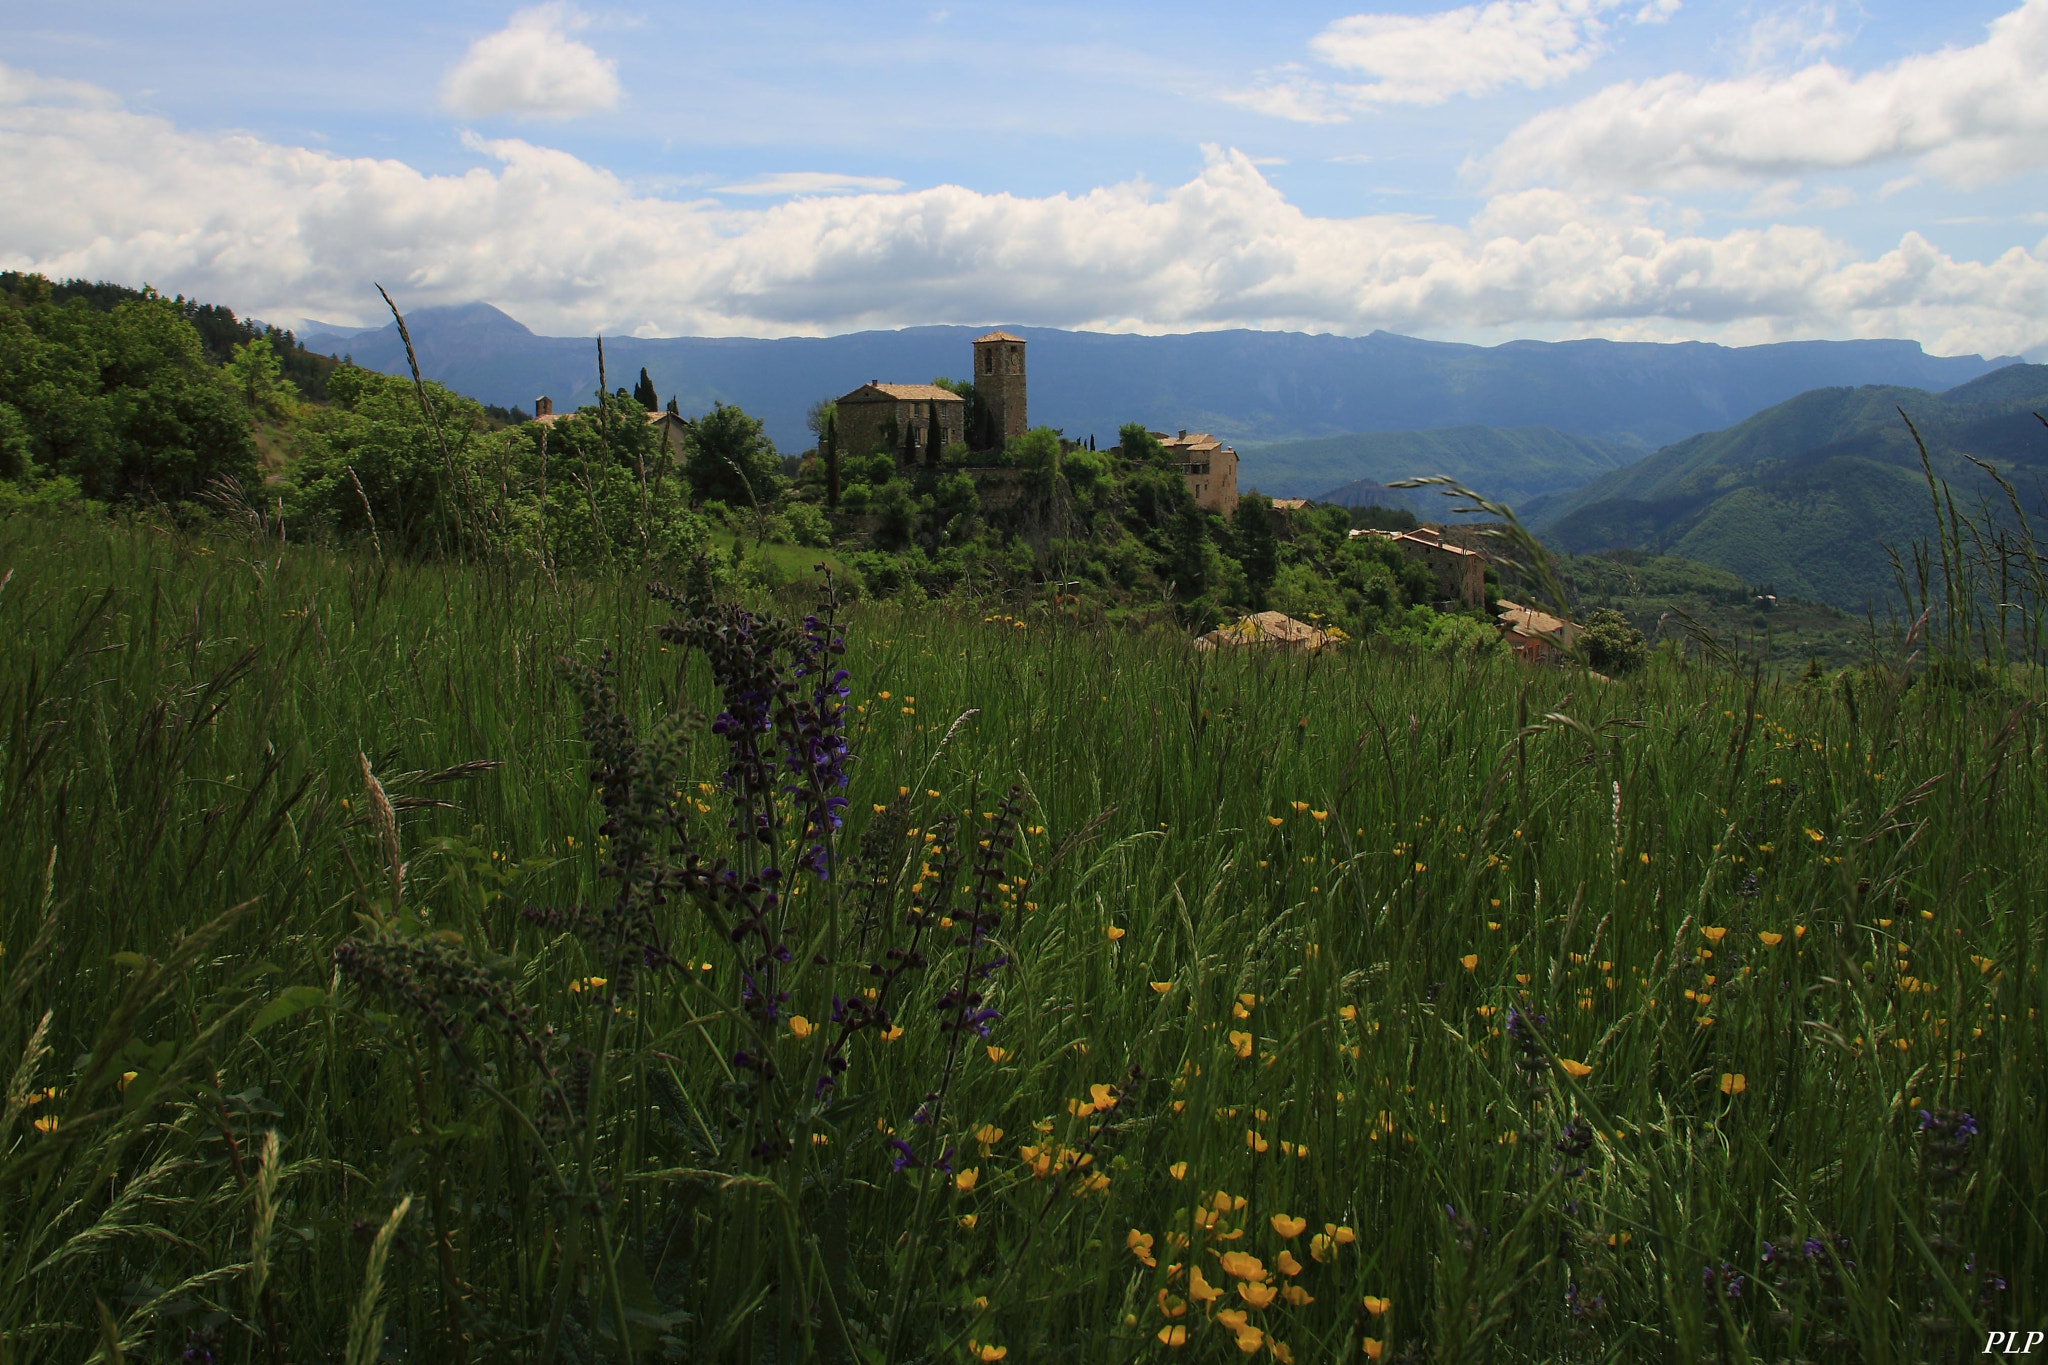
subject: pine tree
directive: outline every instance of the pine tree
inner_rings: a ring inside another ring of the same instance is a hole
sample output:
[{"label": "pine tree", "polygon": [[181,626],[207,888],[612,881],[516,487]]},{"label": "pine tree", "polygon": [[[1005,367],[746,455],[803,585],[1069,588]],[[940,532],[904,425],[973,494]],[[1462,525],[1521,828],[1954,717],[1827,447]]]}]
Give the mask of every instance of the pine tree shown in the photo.
[{"label": "pine tree", "polygon": [[652,412],[661,410],[661,405],[650,377],[645,367],[641,367],[638,380],[633,390],[633,398],[641,407],[643,411]]}]

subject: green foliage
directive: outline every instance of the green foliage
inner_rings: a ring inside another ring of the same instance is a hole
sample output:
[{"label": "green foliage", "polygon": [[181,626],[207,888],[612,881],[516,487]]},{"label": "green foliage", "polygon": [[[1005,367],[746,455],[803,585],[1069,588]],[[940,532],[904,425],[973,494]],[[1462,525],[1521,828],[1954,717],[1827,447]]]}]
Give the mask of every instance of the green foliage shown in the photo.
[{"label": "green foliage", "polygon": [[780,464],[772,442],[764,435],[762,423],[737,407],[720,403],[692,424],[692,447],[685,470],[693,497],[699,501],[715,499],[740,507],[773,501],[780,487]]},{"label": "green foliage", "polygon": [[1125,461],[1134,466],[1163,465],[1170,463],[1168,455],[1160,441],[1141,423],[1128,423],[1119,428],[1119,448]]},{"label": "green foliage", "polygon": [[224,369],[228,379],[250,413],[277,421],[287,421],[295,414],[296,385],[283,377],[283,367],[269,337],[258,337],[236,346]]},{"label": "green foliage", "polygon": [[472,483],[481,482],[482,437],[490,429],[478,404],[430,382],[425,393],[440,421],[440,433],[421,411],[413,382],[348,365],[330,377],[328,405],[307,410],[295,433],[297,459],[288,522],[350,538],[374,536],[388,550],[412,555],[457,547],[460,497],[455,485],[466,471]]},{"label": "green foliage", "polygon": [[1038,476],[1043,481],[1047,481],[1058,472],[1061,462],[1060,437],[1052,428],[1042,426],[1033,428],[1007,442],[1003,454],[1004,462],[1018,467]]},{"label": "green foliage", "polygon": [[831,539],[829,523],[824,513],[816,504],[789,500],[784,505],[781,514],[787,523],[793,543],[801,546],[812,547],[829,546]]},{"label": "green foliage", "polygon": [[1648,652],[1644,637],[1621,612],[1603,608],[1588,615],[1580,643],[1587,661],[1595,670],[1614,676],[1624,676],[1641,671],[1647,661]]},{"label": "green foliage", "polygon": [[476,403],[430,383],[424,389],[434,420],[423,413],[412,381],[345,366],[330,381],[331,404],[305,410],[297,428],[298,454],[288,524],[345,538],[373,540],[381,552],[417,556],[464,553],[537,559],[551,568],[621,563],[684,563],[704,546],[705,526],[687,507],[687,488],[636,400],[618,395],[562,419],[496,430]]},{"label": "green foliage", "polygon": [[1254,490],[1240,495],[1231,525],[1239,559],[1244,571],[1252,604],[1255,609],[1263,609],[1279,569],[1279,545],[1274,531],[1272,504],[1269,498]]},{"label": "green foliage", "polygon": [[223,475],[253,487],[259,480],[248,410],[223,372],[207,360],[198,332],[174,302],[151,296],[126,299],[101,312],[80,298],[59,304],[31,282],[0,302],[0,400],[20,419],[0,432],[9,447],[0,458],[24,473],[64,475],[94,500],[179,502],[194,497]]}]

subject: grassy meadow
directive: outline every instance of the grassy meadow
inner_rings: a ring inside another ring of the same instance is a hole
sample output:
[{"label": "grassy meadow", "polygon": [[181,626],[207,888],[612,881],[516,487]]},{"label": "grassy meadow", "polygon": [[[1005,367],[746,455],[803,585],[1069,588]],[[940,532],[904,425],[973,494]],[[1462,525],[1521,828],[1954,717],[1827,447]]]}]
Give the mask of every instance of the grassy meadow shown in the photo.
[{"label": "grassy meadow", "polygon": [[[694,850],[758,877],[760,856],[732,842],[726,740],[673,718],[721,709],[705,655],[655,633],[672,611],[637,585],[419,564],[261,539],[18,515],[0,529],[0,998],[0,1361],[745,1361],[1922,1361],[1975,1355],[1985,1333],[2048,1319],[2048,1038],[2042,1027],[2048,784],[2041,713],[2000,688],[1945,688],[1879,668],[1809,685],[1659,659],[1636,681],[1367,648],[1311,658],[1199,655],[1171,630],[1117,630],[1039,603],[860,604],[844,612],[850,786],[835,880],[792,874],[782,906],[792,960],[762,973],[686,894],[644,902],[663,943],[628,974],[539,906],[610,905],[627,822],[605,833],[578,691],[555,660],[612,654],[623,712],[650,741],[634,790],[679,812]],[[849,1031],[843,1004],[888,979],[891,1021]],[[955,980],[999,1016],[948,1030]],[[808,588],[750,604],[800,618]]]}]

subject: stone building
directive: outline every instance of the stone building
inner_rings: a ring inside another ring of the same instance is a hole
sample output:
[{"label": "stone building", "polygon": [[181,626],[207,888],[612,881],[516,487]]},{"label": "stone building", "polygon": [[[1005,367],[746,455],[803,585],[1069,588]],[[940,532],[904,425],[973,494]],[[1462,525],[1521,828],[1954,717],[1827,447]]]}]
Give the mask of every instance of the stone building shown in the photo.
[{"label": "stone building", "polygon": [[1237,483],[1238,457],[1234,449],[1207,433],[1191,433],[1182,428],[1175,437],[1159,432],[1152,433],[1178,465],[1190,494],[1201,508],[1228,516],[1234,513],[1238,495]]},{"label": "stone building", "polygon": [[1476,551],[1446,542],[1438,529],[1426,526],[1398,533],[1372,530],[1352,530],[1351,537],[1374,536],[1394,541],[1406,558],[1421,564],[1435,576],[1443,600],[1456,600],[1475,607],[1483,607],[1485,591],[1485,557]]},{"label": "stone building", "polygon": [[941,438],[940,448],[965,440],[966,404],[958,394],[932,384],[891,384],[873,381],[835,400],[838,447],[845,454],[858,458],[878,452],[898,453],[903,449],[905,433],[915,432],[919,452],[929,449],[931,413],[936,406]]},{"label": "stone building", "polygon": [[990,419],[992,447],[999,449],[1028,430],[1024,339],[1002,331],[994,331],[973,339],[974,369],[972,380],[976,391],[987,404]]}]

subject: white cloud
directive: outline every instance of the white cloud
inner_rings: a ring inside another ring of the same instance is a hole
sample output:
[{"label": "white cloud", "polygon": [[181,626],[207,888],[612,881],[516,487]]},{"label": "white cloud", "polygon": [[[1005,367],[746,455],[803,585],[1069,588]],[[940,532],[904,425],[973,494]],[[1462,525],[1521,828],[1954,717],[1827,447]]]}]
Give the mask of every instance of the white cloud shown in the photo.
[{"label": "white cloud", "polygon": [[[1603,52],[1604,15],[1634,0],[1491,0],[1485,3],[1424,15],[1362,13],[1335,20],[1312,40],[1310,46],[1328,66],[1370,79],[1355,83],[1314,78],[1293,65],[1270,72],[1254,87],[1227,92],[1224,98],[1273,116],[1306,122],[1339,122],[1358,110],[1391,103],[1438,104],[1454,96],[1480,96],[1511,87],[1536,89],[1563,81],[1587,68]],[[1634,13],[1636,23],[1659,21],[1678,9],[1680,0],[1649,0]]]},{"label": "white cloud", "polygon": [[614,64],[569,35],[587,22],[576,10],[564,3],[547,3],[515,13],[505,28],[474,42],[462,59],[444,77],[441,93],[443,107],[465,117],[511,116],[562,119],[616,108],[622,92]]},{"label": "white cloud", "polygon": [[1734,185],[1905,160],[1952,184],[1975,187],[2048,161],[2048,0],[2029,0],[1994,21],[1983,44],[1916,55],[1860,77],[1823,61],[1787,74],[1708,82],[1683,73],[1611,86],[1582,101],[1536,116],[1511,134],[1486,161],[1495,184],[1556,183],[1636,190]]},{"label": "white cloud", "polygon": [[763,197],[900,190],[904,182],[893,178],[849,175],[821,172],[783,172],[764,175],[743,183],[715,187],[717,193]]},{"label": "white cloud", "polygon": [[1765,66],[1788,54],[1796,60],[1809,60],[1848,42],[1849,35],[1840,28],[1837,5],[1816,0],[1805,3],[1772,10],[1762,15],[1752,24],[1743,44],[1743,56],[1751,67]]},{"label": "white cloud", "polygon": [[1714,237],[1664,204],[1537,189],[1499,195],[1463,227],[1401,215],[1314,217],[1288,201],[1243,154],[1213,149],[1195,177],[1162,190],[1137,182],[1035,198],[953,187],[795,199],[756,208],[656,198],[582,159],[516,139],[475,143],[489,163],[461,174],[427,175],[397,161],[347,157],[240,136],[196,133],[110,103],[42,95],[12,76],[0,85],[0,267],[155,283],[265,316],[377,321],[370,281],[382,281],[406,307],[487,299],[543,331],[778,335],[993,319],[1156,332],[1242,326],[1360,333],[1378,327],[1437,335],[1917,336],[1939,351],[2019,351],[2048,343],[2048,243],[1983,262],[1954,260],[1914,234],[1873,261],[1813,227],[1753,226]]}]

